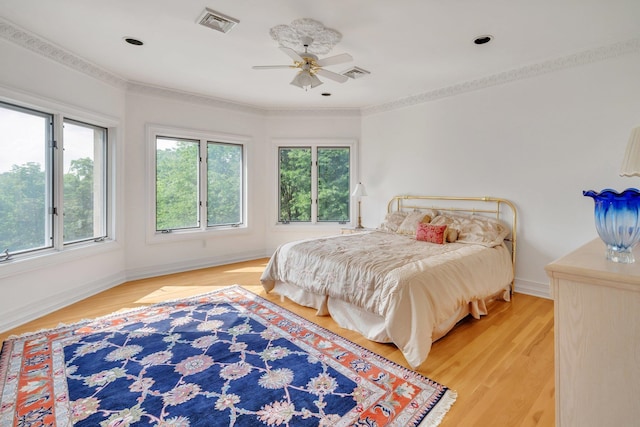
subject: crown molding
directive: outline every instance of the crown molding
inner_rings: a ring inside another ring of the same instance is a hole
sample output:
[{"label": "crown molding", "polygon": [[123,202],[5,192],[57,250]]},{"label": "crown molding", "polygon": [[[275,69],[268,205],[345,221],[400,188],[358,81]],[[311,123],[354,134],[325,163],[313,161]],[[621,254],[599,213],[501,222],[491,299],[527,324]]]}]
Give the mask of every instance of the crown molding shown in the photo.
[{"label": "crown molding", "polygon": [[398,99],[391,102],[360,108],[314,109],[262,108],[220,99],[210,96],[191,93],[129,81],[85,60],[70,52],[43,39],[37,35],[20,28],[0,16],[0,37],[80,72],[112,85],[135,93],[158,96],[246,113],[273,116],[311,116],[322,117],[331,116],[352,117],[365,116],[395,110],[502,84],[529,78],[556,71],[588,64],[628,54],[640,52],[640,38],[635,38],[586,50],[580,52],[514,69],[473,80]]},{"label": "crown molding", "polygon": [[607,45],[601,46],[569,55],[530,65],[514,69],[478,79],[468,81],[442,88],[389,102],[360,109],[363,116],[394,110],[453,96],[468,92],[529,78],[564,69],[571,68],[633,53],[640,52],[640,38],[635,38]]},{"label": "crown molding", "polygon": [[161,97],[196,104],[244,113],[258,115],[290,117],[294,116],[299,117],[332,117],[336,116],[341,117],[360,117],[360,108],[330,109],[268,109],[221,99],[163,87],[149,85],[144,83],[136,82],[129,82],[127,85],[128,92],[151,96]]},{"label": "crown molding", "polygon": [[1,37],[15,44],[44,56],[68,67],[119,88],[126,88],[127,81],[114,74],[109,72],[98,66],[89,62],[66,50],[49,42],[34,34],[18,27],[0,16],[0,37]]},{"label": "crown molding", "polygon": [[189,92],[176,90],[163,87],[149,85],[144,83],[136,82],[129,82],[127,85],[127,91],[133,93],[152,96],[162,97],[185,102],[230,110],[243,113],[262,115],[266,114],[267,110],[262,108],[221,99],[209,96],[196,94]]},{"label": "crown molding", "polygon": [[271,109],[267,110],[266,114],[271,117],[361,117],[361,108],[353,108],[318,109]]}]

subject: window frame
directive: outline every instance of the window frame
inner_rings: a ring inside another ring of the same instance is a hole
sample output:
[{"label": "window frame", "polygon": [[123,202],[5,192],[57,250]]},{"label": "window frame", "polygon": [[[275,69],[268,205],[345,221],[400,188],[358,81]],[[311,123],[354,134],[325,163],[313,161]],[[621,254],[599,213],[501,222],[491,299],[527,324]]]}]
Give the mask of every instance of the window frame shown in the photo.
[{"label": "window frame", "polygon": [[[120,126],[120,122],[118,118],[84,110],[64,104],[21,93],[3,89],[0,93],[0,102],[17,109],[33,112],[39,115],[52,116],[51,133],[51,145],[47,149],[46,164],[47,196],[50,211],[48,214],[47,225],[51,230],[52,244],[45,247],[13,253],[8,261],[0,262],[0,278],[28,270],[75,259],[115,249],[120,231],[116,226],[116,213],[120,216],[121,204],[116,200],[121,198],[116,193],[117,176],[116,172],[117,162],[116,149]],[[99,238],[65,243],[63,233],[64,160],[62,148],[64,144],[63,131],[63,124],[65,120],[86,124],[107,130],[105,145],[106,152],[104,157],[106,178],[104,183],[105,201],[105,236]]]},{"label": "window frame", "polygon": [[[43,168],[45,189],[44,190],[44,203],[45,203],[43,224],[44,228],[44,241],[49,241],[41,246],[15,251],[16,252],[8,251],[11,258],[21,258],[48,251],[56,247],[55,243],[56,239],[55,230],[55,215],[52,211],[56,205],[56,200],[54,196],[56,189],[54,184],[54,174],[55,134],[55,115],[49,112],[45,112],[40,109],[25,106],[0,99],[0,108],[16,111],[21,113],[39,117],[46,121],[45,139],[42,146],[42,152],[44,160]],[[1,251],[11,248],[2,248]],[[3,258],[3,262],[9,261]]]},{"label": "window frame", "polygon": [[[350,153],[349,166],[350,173],[349,182],[350,195],[358,179],[359,174],[358,165],[358,140],[350,138],[272,138],[273,178],[271,204],[272,202],[271,216],[273,223],[273,229],[278,231],[293,230],[299,231],[324,229],[334,229],[338,227],[354,227],[357,221],[356,214],[356,205],[350,196],[349,216],[351,221],[344,223],[336,221],[318,221],[317,216],[318,177],[317,154],[317,148],[348,148]],[[311,193],[311,222],[296,222],[284,223],[279,219],[280,189],[280,179],[279,160],[280,148],[307,148],[311,148],[313,165],[311,171],[312,188]]]},{"label": "window frame", "polygon": [[[159,243],[169,241],[200,239],[204,237],[244,233],[249,230],[248,215],[248,147],[251,139],[247,136],[209,131],[204,131],[174,127],[157,124],[146,124],[147,153],[146,157],[147,195],[147,227],[146,237],[147,243]],[[200,204],[199,211],[199,225],[195,227],[166,231],[156,230],[156,137],[174,138],[199,141],[199,151],[201,160],[199,164],[199,180],[198,195]],[[209,143],[229,144],[242,146],[242,181],[241,214],[242,222],[238,224],[208,226],[207,221],[207,148]]]},{"label": "window frame", "polygon": [[[65,242],[62,235],[62,246],[69,246],[81,244],[92,241],[103,241],[109,238],[109,224],[110,219],[109,204],[110,185],[109,181],[110,177],[110,163],[109,128],[97,125],[68,117],[61,117],[63,127],[66,121],[67,122],[74,125],[103,130],[104,134],[103,146],[101,148],[101,155],[104,160],[102,168],[102,181],[104,185],[102,197],[103,210],[102,214],[103,230],[103,234],[96,236],[73,240]],[[64,165],[62,162],[62,187],[59,188],[63,196],[59,202],[58,209],[62,214],[62,223],[64,223]],[[64,153],[64,138],[61,138],[61,144],[58,144]],[[60,160],[64,163],[64,158]]]}]

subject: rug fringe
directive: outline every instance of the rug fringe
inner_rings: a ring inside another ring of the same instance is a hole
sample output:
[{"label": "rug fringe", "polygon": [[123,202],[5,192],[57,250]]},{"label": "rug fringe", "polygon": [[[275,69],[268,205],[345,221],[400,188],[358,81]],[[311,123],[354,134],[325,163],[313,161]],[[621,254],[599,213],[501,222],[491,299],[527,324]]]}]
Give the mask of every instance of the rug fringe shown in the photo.
[{"label": "rug fringe", "polygon": [[453,390],[448,389],[437,404],[430,411],[423,419],[417,427],[435,427],[439,425],[442,421],[446,415],[457,398],[457,392]]}]

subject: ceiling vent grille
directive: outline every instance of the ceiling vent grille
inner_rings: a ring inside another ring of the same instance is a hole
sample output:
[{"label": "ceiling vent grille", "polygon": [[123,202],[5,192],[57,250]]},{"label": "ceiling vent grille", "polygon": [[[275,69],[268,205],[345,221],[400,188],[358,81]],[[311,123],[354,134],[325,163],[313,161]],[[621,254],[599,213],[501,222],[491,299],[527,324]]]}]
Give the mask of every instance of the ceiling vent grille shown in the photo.
[{"label": "ceiling vent grille", "polygon": [[204,12],[202,13],[197,22],[201,25],[219,31],[223,33],[227,33],[229,31],[239,23],[239,20],[232,18],[221,13],[215,11],[208,8],[205,8]]},{"label": "ceiling vent grille", "polygon": [[355,66],[343,72],[342,75],[346,76],[353,79],[357,79],[365,76],[369,74],[370,74],[370,72],[366,70],[359,67]]}]

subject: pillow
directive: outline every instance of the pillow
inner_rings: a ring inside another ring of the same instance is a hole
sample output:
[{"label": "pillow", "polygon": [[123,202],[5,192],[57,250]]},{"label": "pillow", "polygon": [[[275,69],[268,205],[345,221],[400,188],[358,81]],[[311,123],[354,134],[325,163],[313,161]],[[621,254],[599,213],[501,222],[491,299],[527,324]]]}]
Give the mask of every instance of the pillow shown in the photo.
[{"label": "pillow", "polygon": [[393,212],[387,214],[384,221],[378,229],[382,231],[392,232],[396,232],[398,228],[402,223],[407,216],[406,212],[397,211]]},{"label": "pillow", "polygon": [[421,223],[430,223],[433,218],[433,217],[427,214],[428,215],[425,215],[421,221]]},{"label": "pillow", "polygon": [[458,237],[458,230],[454,228],[448,226],[446,236],[446,240],[448,243],[452,243],[457,241]]},{"label": "pillow", "polygon": [[448,225],[435,225],[428,223],[419,223],[417,227],[416,240],[439,244],[445,244]]},{"label": "pillow", "polygon": [[434,216],[435,211],[429,210],[424,211],[420,210],[416,210],[409,213],[408,214],[402,223],[401,223],[396,232],[400,234],[415,236],[417,230],[418,224],[422,222],[426,219],[425,217],[430,217],[429,219]]},{"label": "pillow", "polygon": [[476,215],[461,215],[448,214],[435,217],[430,224],[439,225],[447,225],[451,228],[457,230],[458,236],[457,242],[478,244],[490,247],[496,246],[501,244],[510,231],[508,227],[503,222],[493,218]]}]

